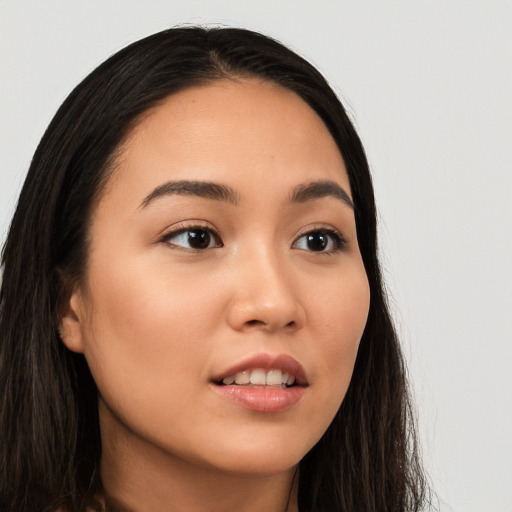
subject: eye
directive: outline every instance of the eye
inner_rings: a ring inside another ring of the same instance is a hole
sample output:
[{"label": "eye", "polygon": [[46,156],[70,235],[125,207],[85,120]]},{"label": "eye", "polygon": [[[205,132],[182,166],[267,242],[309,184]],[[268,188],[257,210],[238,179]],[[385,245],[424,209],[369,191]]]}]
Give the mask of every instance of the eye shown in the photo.
[{"label": "eye", "polygon": [[217,235],[211,229],[202,227],[190,227],[192,228],[182,229],[169,233],[162,240],[170,245],[190,250],[203,250],[222,246],[222,243]]},{"label": "eye", "polygon": [[332,229],[317,229],[307,233],[298,238],[294,245],[295,248],[315,252],[333,253],[342,249],[346,245],[346,241],[340,233]]}]

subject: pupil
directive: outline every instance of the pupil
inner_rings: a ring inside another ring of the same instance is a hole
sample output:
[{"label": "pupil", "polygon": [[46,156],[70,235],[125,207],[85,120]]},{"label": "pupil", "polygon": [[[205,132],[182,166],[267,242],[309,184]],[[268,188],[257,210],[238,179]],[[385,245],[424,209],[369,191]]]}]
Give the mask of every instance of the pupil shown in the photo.
[{"label": "pupil", "polygon": [[202,249],[206,248],[210,245],[210,241],[211,237],[209,232],[205,230],[196,230],[194,231],[190,231],[188,235],[188,241],[191,247],[197,249]]},{"label": "pupil", "polygon": [[319,232],[317,233],[313,233],[308,235],[307,240],[307,245],[310,250],[315,251],[321,251],[325,249],[328,243],[328,236],[324,233]]}]

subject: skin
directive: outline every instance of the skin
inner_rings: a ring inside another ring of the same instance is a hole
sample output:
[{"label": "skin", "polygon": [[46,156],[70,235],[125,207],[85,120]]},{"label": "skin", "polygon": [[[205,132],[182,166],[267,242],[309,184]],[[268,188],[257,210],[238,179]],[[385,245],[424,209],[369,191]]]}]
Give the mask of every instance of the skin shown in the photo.
[{"label": "skin", "polygon": [[[276,85],[253,79],[219,81],[174,94],[143,117],[122,146],[112,177],[101,194],[90,221],[90,254],[83,282],[74,291],[62,314],[61,333],[67,348],[85,355],[100,392],[99,409],[103,449],[101,469],[105,490],[121,508],[139,511],[297,511],[295,470],[299,461],[323,435],[340,405],[348,387],[369,307],[369,287],[358,246],[353,210],[337,197],[329,196],[301,202],[289,201],[295,187],[319,180],[331,180],[350,194],[349,180],[339,150],[319,116],[298,96]],[[289,354],[303,365],[309,384],[299,402],[282,412],[267,414],[246,409],[212,392],[212,379],[242,359],[258,354]],[[140,206],[155,189],[170,180],[195,180],[228,186],[236,193],[236,202],[170,193]],[[340,232],[346,241],[340,250],[330,240],[325,252],[309,249],[304,234],[328,228]],[[168,234],[196,226],[216,232],[209,248],[193,250],[187,244],[187,237]]]}]

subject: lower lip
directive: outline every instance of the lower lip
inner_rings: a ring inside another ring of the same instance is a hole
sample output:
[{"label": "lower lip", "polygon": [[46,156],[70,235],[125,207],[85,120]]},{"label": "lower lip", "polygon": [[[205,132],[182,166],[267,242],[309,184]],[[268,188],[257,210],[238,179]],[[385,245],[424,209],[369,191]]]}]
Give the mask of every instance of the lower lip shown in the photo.
[{"label": "lower lip", "polygon": [[301,386],[295,386],[287,388],[278,388],[259,386],[216,385],[214,383],[213,390],[224,398],[250,410],[263,413],[276,413],[284,411],[290,408],[294,405],[301,399],[305,392],[305,387]]}]

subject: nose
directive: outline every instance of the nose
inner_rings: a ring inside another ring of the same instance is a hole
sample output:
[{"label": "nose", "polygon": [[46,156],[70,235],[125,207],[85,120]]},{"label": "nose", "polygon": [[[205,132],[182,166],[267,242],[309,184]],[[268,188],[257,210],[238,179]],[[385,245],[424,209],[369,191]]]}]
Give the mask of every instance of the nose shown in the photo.
[{"label": "nose", "polygon": [[300,329],[306,324],[306,313],[301,301],[298,284],[290,262],[283,261],[271,248],[245,258],[240,256],[232,268],[233,287],[234,291],[228,308],[227,317],[229,325],[237,331],[260,330],[271,332],[282,330],[290,332]]}]

